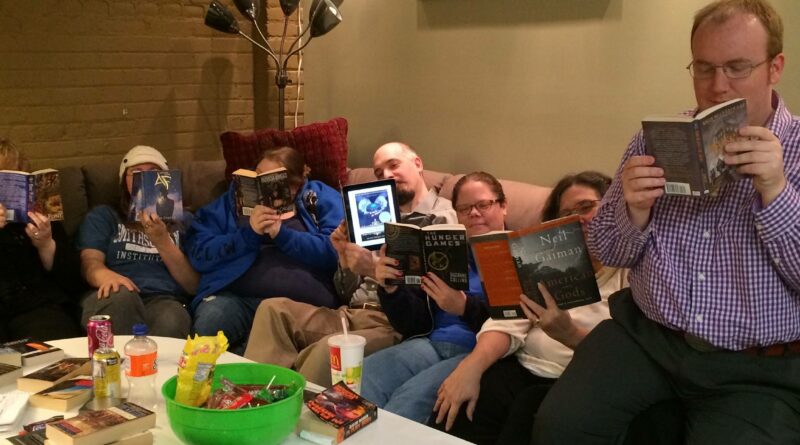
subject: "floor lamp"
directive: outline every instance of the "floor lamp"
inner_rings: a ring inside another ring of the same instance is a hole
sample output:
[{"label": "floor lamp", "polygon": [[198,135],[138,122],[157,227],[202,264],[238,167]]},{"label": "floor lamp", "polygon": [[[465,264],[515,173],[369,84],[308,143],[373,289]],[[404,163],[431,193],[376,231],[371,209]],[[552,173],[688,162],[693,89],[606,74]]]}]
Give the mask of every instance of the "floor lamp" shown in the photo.
[{"label": "floor lamp", "polygon": [[[313,0],[310,7],[308,25],[300,33],[285,52],[284,45],[287,34],[289,16],[297,10],[300,0],[280,0],[280,5],[284,15],[284,25],[279,48],[277,52],[272,48],[257,22],[258,12],[257,0],[233,0],[236,6],[243,16],[250,20],[258,31],[261,42],[255,40],[240,30],[238,23],[232,13],[222,4],[216,0],[212,0],[206,12],[205,21],[206,25],[218,31],[231,34],[237,34],[250,41],[253,45],[267,53],[276,65],[275,83],[278,89],[278,102],[279,130],[285,130],[284,102],[285,88],[290,83],[287,71],[288,60],[307,46],[312,39],[326,34],[341,22],[342,18],[338,8],[342,0]],[[302,38],[306,33],[310,34],[309,38],[300,44]]]}]

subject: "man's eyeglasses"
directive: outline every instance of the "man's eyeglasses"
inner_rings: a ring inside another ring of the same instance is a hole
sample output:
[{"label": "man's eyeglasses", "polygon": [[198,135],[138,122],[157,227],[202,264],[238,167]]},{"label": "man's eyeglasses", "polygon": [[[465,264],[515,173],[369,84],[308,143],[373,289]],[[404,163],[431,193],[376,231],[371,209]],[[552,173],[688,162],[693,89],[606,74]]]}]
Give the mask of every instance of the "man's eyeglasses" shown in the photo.
[{"label": "man's eyeglasses", "polygon": [[479,213],[483,213],[492,207],[494,204],[500,202],[497,200],[481,200],[473,204],[469,204],[459,205],[455,207],[455,210],[459,215],[466,216],[470,214],[473,208],[477,209]]},{"label": "man's eyeglasses", "polygon": [[572,215],[584,215],[592,211],[598,204],[600,200],[584,200],[579,202],[576,206],[571,209],[564,209],[558,213],[558,217],[564,217]]},{"label": "man's eyeglasses", "polygon": [[759,66],[772,60],[772,58],[768,58],[756,64],[746,61],[736,61],[730,62],[720,65],[716,65],[705,62],[697,61],[693,61],[689,63],[686,68],[694,79],[698,79],[703,80],[713,78],[718,68],[721,68],[726,77],[730,79],[739,79],[749,77],[754,69]]}]

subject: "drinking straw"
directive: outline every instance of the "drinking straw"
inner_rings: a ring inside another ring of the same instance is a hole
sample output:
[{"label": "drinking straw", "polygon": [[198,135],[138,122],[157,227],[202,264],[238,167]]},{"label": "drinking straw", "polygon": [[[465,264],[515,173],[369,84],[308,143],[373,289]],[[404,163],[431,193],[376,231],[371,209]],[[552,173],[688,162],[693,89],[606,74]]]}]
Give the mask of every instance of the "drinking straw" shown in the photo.
[{"label": "drinking straw", "polygon": [[343,333],[346,340],[348,338],[348,334],[347,323],[345,319],[345,317],[342,313],[341,319],[341,323],[343,328]]}]

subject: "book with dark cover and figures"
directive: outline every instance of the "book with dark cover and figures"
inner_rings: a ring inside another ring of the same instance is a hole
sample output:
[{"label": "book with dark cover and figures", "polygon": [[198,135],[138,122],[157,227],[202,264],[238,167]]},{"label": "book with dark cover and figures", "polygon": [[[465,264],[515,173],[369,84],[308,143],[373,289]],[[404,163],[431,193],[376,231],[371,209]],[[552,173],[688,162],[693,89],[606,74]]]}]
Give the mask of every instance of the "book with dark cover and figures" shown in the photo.
[{"label": "book with dark cover and figures", "polygon": [[183,217],[181,170],[151,170],[134,172],[132,179],[131,200],[128,221],[142,221],[143,212],[157,215],[163,221],[181,221]]},{"label": "book with dark cover and figures", "polygon": [[58,360],[64,357],[64,352],[60,349],[46,343],[37,341],[30,338],[25,338],[0,344],[0,363],[5,363],[13,365],[31,367]]},{"label": "book with dark cover and figures", "polygon": [[47,216],[52,221],[60,221],[64,219],[64,213],[60,190],[60,180],[58,171],[53,169],[45,169],[30,173],[20,171],[0,170],[0,201],[6,208],[6,217],[9,222],[24,223],[29,222],[27,212],[38,212]]},{"label": "book with dark cover and figures", "polygon": [[398,285],[421,285],[424,274],[431,272],[435,274],[454,290],[469,290],[468,268],[469,264],[469,247],[465,227],[460,224],[441,224],[431,225],[421,228],[415,225],[399,223],[385,223],[386,255],[398,260],[400,264],[398,268],[404,273],[401,279],[386,279],[387,284]]},{"label": "book with dark cover and figures", "polygon": [[22,367],[8,364],[4,363],[0,363],[0,387],[1,387],[15,383],[18,378],[22,376]]},{"label": "book with dark cover and figures", "polygon": [[17,379],[17,388],[20,390],[35,393],[42,391],[64,381],[80,375],[87,375],[91,373],[91,361],[87,358],[65,358],[57,362],[31,373]]},{"label": "book with dark cover and figures", "polygon": [[497,319],[521,319],[526,317],[520,306],[520,294],[523,293],[543,307],[547,306],[537,285],[541,281],[553,297],[560,309],[567,309],[597,302],[601,299],[594,272],[585,242],[579,215],[573,215],[514,232],[497,232],[471,237],[470,243],[489,304],[491,317]]},{"label": "book with dark cover and figures", "polygon": [[233,172],[233,181],[235,185],[235,201],[238,215],[247,217],[251,215],[256,205],[261,205],[275,209],[281,216],[282,220],[288,219],[295,215],[295,210],[291,187],[287,169],[283,167],[260,173],[245,169],[239,169]]},{"label": "book with dark cover and figures", "polygon": [[30,406],[59,411],[67,411],[82,405],[90,399],[92,394],[92,380],[91,376],[80,376],[80,377],[63,381],[51,387],[31,395],[29,401]]},{"label": "book with dark cover and figures", "polygon": [[46,424],[46,437],[59,445],[101,445],[111,443],[121,439],[150,429],[155,426],[156,416],[153,412],[131,402],[124,402],[120,405],[102,410],[81,412],[78,416]]},{"label": "book with dark cover and figures", "polygon": [[703,196],[716,193],[725,184],[741,177],[732,166],[724,164],[724,146],[739,138],[739,129],[747,124],[747,112],[745,99],[734,99],[707,109],[694,116],[647,116],[642,122],[646,153],[654,157],[656,165],[664,170],[666,180],[665,193],[672,195]]},{"label": "book with dark cover and figures", "polygon": [[302,414],[297,428],[302,438],[302,432],[306,431],[332,438],[338,444],[377,419],[378,411],[375,404],[365,399],[353,391],[343,382],[339,382],[318,394],[312,399],[306,401],[306,405],[311,414]]}]

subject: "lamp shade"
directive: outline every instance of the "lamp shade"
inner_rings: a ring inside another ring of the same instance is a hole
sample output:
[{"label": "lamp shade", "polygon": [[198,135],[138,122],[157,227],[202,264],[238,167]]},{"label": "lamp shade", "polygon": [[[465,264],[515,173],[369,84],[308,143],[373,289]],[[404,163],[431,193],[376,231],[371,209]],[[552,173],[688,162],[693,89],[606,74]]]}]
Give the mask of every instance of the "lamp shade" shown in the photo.
[{"label": "lamp shade", "polygon": [[321,36],[327,33],[341,22],[342,18],[338,8],[333,0],[313,0],[310,11],[310,16],[311,28],[310,33],[312,38]]},{"label": "lamp shade", "polygon": [[232,14],[226,7],[214,0],[209,5],[205,18],[205,24],[210,27],[218,31],[234,34],[239,33],[238,23]]},{"label": "lamp shade", "polygon": [[236,6],[240,13],[249,19],[255,21],[258,15],[258,6],[255,0],[233,0]]},{"label": "lamp shade", "polygon": [[280,0],[280,5],[283,12],[287,17],[294,13],[297,9],[301,0]]}]

